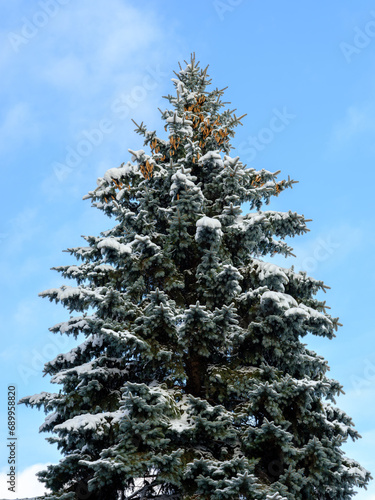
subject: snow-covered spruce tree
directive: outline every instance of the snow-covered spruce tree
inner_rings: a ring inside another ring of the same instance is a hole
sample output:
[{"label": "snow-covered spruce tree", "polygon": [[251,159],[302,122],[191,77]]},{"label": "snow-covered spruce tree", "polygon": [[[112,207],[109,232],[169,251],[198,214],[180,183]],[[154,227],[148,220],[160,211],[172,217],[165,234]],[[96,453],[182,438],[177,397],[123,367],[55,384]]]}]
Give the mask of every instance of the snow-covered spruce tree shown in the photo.
[{"label": "snow-covered spruce tree", "polygon": [[[241,120],[221,102],[222,90],[206,90],[211,80],[193,59],[173,80],[177,95],[166,96],[171,108],[161,112],[169,136],[164,140],[141,124],[137,128],[149,153],[129,150],[133,161],[107,171],[94,190],[86,196],[98,208],[117,221],[115,226],[97,237],[85,236],[88,246],[68,249],[81,263],[56,268],[63,276],[77,280],[77,287],[64,286],[40,294],[81,314],[53,327],[51,332],[86,337],[85,342],[45,364],[45,373],[52,375],[52,382],[63,386],[58,393],[44,393],[21,399],[22,403],[43,408],[48,414],[40,430],[54,433],[48,440],[57,444],[64,457],[39,475],[51,492],[47,499],[223,499],[289,500],[350,499],[355,486],[365,487],[371,474],[341,452],[342,442],[359,437],[349,417],[335,406],[335,397],[343,390],[338,382],[327,377],[328,363],[299,340],[308,333],[332,338],[339,322],[325,312],[325,303],[313,297],[326,287],[322,282],[267,262],[262,257],[274,254],[290,255],[292,250],[283,240],[307,231],[305,217],[292,212],[261,211],[263,204],[293,185],[292,179],[277,181],[277,173],[245,167],[238,157],[231,157],[230,139]],[[249,203],[252,211],[244,216],[240,204]]]}]

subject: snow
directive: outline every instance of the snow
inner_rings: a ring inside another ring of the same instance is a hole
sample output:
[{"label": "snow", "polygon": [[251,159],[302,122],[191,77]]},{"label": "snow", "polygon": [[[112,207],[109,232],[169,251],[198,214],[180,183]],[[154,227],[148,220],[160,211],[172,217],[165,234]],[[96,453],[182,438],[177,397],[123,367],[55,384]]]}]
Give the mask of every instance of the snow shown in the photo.
[{"label": "snow", "polygon": [[346,467],[343,463],[342,467],[351,475],[358,475],[364,480],[366,479],[366,475],[370,473],[368,471],[359,464],[359,463],[352,459],[345,457],[345,462],[351,467]]},{"label": "snow", "polygon": [[265,305],[267,301],[271,300],[272,302],[276,303],[279,308],[284,309],[288,309],[291,307],[295,307],[298,305],[295,299],[291,296],[287,294],[279,292],[271,291],[267,291],[262,294],[260,301],[261,306]]},{"label": "snow", "polygon": [[68,299],[79,296],[81,295],[81,291],[79,288],[67,286],[65,289],[62,289],[60,290],[58,295],[60,300]]},{"label": "snow", "polygon": [[[296,213],[292,213],[291,211],[287,212],[265,211],[260,211],[256,212],[247,214],[243,217],[239,217],[236,222],[240,223],[244,221],[249,222],[252,224],[258,223],[266,220],[273,223],[283,221],[289,221],[295,219],[299,221],[303,222],[303,216],[301,216]],[[305,226],[301,225],[301,228]]]},{"label": "snow", "polygon": [[132,155],[132,161],[138,160],[136,161],[142,161],[145,154],[145,151],[141,149],[141,150],[134,151],[130,149],[128,149],[129,153],[133,154]]},{"label": "snow", "polygon": [[39,428],[39,432],[43,432],[45,428],[46,428],[52,424],[53,422],[57,420],[59,416],[59,412],[57,411],[54,412],[46,416],[45,421]]},{"label": "snow", "polygon": [[82,261],[85,258],[89,258],[94,254],[96,250],[94,248],[88,247],[78,247],[69,249],[68,250],[78,256],[82,257]]},{"label": "snow", "polygon": [[78,376],[82,376],[87,375],[91,377],[96,376],[100,374],[106,378],[113,374],[120,376],[124,374],[126,370],[121,370],[117,368],[109,368],[105,366],[96,366],[97,359],[92,361],[67,369],[61,371],[53,376],[50,381],[51,383],[60,384],[64,383],[66,377],[71,374],[75,374]]},{"label": "snow", "polygon": [[130,173],[133,169],[133,167],[129,162],[125,165],[120,167],[114,168],[112,168],[106,171],[104,175],[104,180],[108,181],[106,182],[112,182],[110,181],[115,180],[119,181],[123,176]]},{"label": "snow", "polygon": [[180,181],[180,183],[184,184],[189,187],[193,187],[196,185],[190,180],[189,180],[187,176],[180,170],[179,170],[171,177],[172,181],[177,182],[175,181]]},{"label": "snow", "polygon": [[221,238],[223,234],[221,230],[221,224],[219,220],[205,216],[201,218],[196,222],[196,224],[197,228],[195,236],[195,241],[199,241],[201,237],[201,233],[207,228],[213,229],[218,237]]},{"label": "snow", "polygon": [[194,64],[189,62],[185,68],[186,69],[182,69],[178,72],[183,75],[184,75],[190,72],[193,72],[194,70]]},{"label": "snow", "polygon": [[306,377],[307,378],[301,379],[303,380],[292,378],[290,378],[296,386],[296,387],[300,387],[305,389],[320,390],[318,389],[325,386],[328,390],[331,384],[324,382],[321,380],[312,380]]},{"label": "snow", "polygon": [[192,427],[189,423],[188,420],[189,415],[186,413],[182,413],[182,415],[178,418],[171,420],[170,421],[170,429],[176,432],[181,433]]},{"label": "snow", "polygon": [[113,266],[106,264],[101,264],[95,267],[95,271],[100,271],[105,272],[110,271],[114,271],[114,270]]},{"label": "snow", "polygon": [[312,308],[302,303],[297,306],[299,307],[292,308],[285,314],[288,316],[297,315],[302,316],[309,319],[313,319],[330,323],[332,323],[330,319],[323,313],[319,312]]},{"label": "snow", "polygon": [[217,151],[209,151],[204,155],[199,158],[198,163],[200,164],[208,162],[208,161],[212,160],[216,163],[218,163],[222,164],[222,159],[220,153]]},{"label": "snow", "polygon": [[219,220],[205,216],[201,218],[196,222],[196,226],[199,228],[200,227],[209,227],[215,229],[221,229],[221,224]]},{"label": "snow", "polygon": [[245,216],[240,216],[236,218],[235,223],[234,225],[244,230],[248,227],[264,221],[265,217],[264,213],[260,212],[256,212],[258,213],[252,213]]},{"label": "snow", "polygon": [[175,84],[177,92],[181,95],[186,91],[185,86],[181,80],[173,78],[170,80]]},{"label": "snow", "polygon": [[78,356],[86,351],[86,349],[90,347],[101,346],[103,342],[103,338],[97,334],[93,334],[82,343],[76,347],[75,347],[68,352],[64,354],[59,354],[52,360],[48,364],[53,366],[57,363],[61,363],[66,362],[71,364],[75,362],[77,357]]},{"label": "snow", "polygon": [[170,419],[170,429],[176,432],[181,433],[193,427],[189,422],[189,418],[188,409],[189,407],[188,402],[188,398],[185,394],[179,403],[177,405],[179,415],[174,419]]},{"label": "snow", "polygon": [[103,249],[111,249],[116,251],[119,255],[130,254],[132,253],[131,246],[128,244],[124,244],[120,243],[117,239],[113,238],[106,238],[100,242],[97,246],[98,249],[102,250],[102,254],[103,253]]},{"label": "snow", "polygon": [[43,403],[52,399],[58,398],[58,394],[56,393],[41,392],[40,394],[37,394],[30,397],[24,398],[21,399],[21,401],[25,399],[28,399],[29,404],[34,405],[43,404]]},{"label": "snow", "polygon": [[276,492],[277,493],[272,494],[268,494],[266,498],[266,500],[286,500],[286,498],[281,496],[280,494]]},{"label": "snow", "polygon": [[39,296],[45,297],[46,296],[55,296],[57,300],[69,299],[75,297],[80,297],[81,295],[81,290],[79,287],[63,286],[62,285],[61,289],[57,288],[48,289],[40,293],[39,292]]},{"label": "snow", "polygon": [[325,329],[328,326],[332,326],[332,321],[324,314],[302,303],[298,304],[293,297],[285,293],[273,291],[266,291],[261,295],[260,302],[261,307],[267,307],[270,301],[272,302],[274,307],[284,311],[284,316],[288,318],[300,319],[307,321],[319,321],[321,329]]},{"label": "snow", "polygon": [[185,87],[185,93],[184,97],[187,102],[194,102],[199,94],[195,91],[188,91]]},{"label": "snow", "polygon": [[93,316],[87,316],[85,317],[82,316],[78,317],[72,318],[67,321],[59,323],[52,327],[50,330],[55,332],[60,331],[61,334],[69,333],[73,330],[79,330],[83,331],[89,329],[89,325],[87,320],[93,318]]},{"label": "snow", "polygon": [[308,319],[309,317],[308,313],[301,307],[292,307],[292,308],[285,312],[285,316],[288,317],[297,317],[299,316],[301,318]]},{"label": "snow", "polygon": [[127,330],[121,331],[115,331],[110,329],[104,328],[100,330],[105,334],[115,338],[122,342],[126,345],[130,343],[133,343],[140,346],[140,347],[144,347],[145,346],[145,342],[137,336],[131,333]]},{"label": "snow", "polygon": [[262,189],[272,189],[272,191],[275,187],[275,181],[271,180],[267,181],[262,187]]},{"label": "snow", "polygon": [[69,352],[65,354],[60,354],[53,359],[53,360],[49,362],[51,365],[55,365],[57,362],[60,363],[64,362],[64,361],[68,363],[74,363],[79,353],[79,349],[78,348],[74,348]]},{"label": "snow", "polygon": [[106,171],[103,178],[99,177],[97,180],[97,188],[93,191],[88,191],[90,192],[83,197],[83,201],[94,197],[95,196],[105,196],[109,192],[107,188],[101,189],[106,182],[110,184],[114,181],[120,181],[126,175],[130,173],[135,171],[135,167],[129,162],[125,165],[122,165],[116,168],[112,168]]},{"label": "snow", "polygon": [[229,155],[225,155],[224,158],[224,164],[227,168],[228,166],[232,168],[235,167],[238,162],[239,162],[240,158],[241,157],[237,156],[234,158],[230,157]]},{"label": "snow", "polygon": [[257,259],[253,259],[253,268],[257,267],[258,278],[261,285],[267,285],[272,284],[272,288],[278,288],[278,291],[284,291],[284,285],[288,284],[289,280],[286,274],[286,270],[274,264],[262,261]]},{"label": "snow", "polygon": [[302,319],[307,321],[312,320],[317,320],[324,323],[320,328],[324,328],[324,324],[332,324],[331,320],[324,314],[302,303],[298,304],[293,297],[285,293],[273,291],[266,291],[261,295],[260,304],[263,307],[267,307],[267,304],[271,301],[274,307],[284,310],[285,317],[289,318]]},{"label": "snow", "polygon": [[186,125],[192,125],[193,123],[193,122],[187,119],[179,117],[177,113],[178,112],[174,112],[173,116],[168,117],[166,120],[167,123],[179,124]]},{"label": "snow", "polygon": [[62,301],[63,303],[71,301],[75,299],[82,301],[88,300],[93,301],[97,301],[101,302],[104,296],[100,292],[105,288],[98,288],[95,290],[89,290],[81,286],[77,287],[66,286],[64,285],[59,289],[57,288],[45,290],[44,292],[39,293],[39,296],[44,297],[49,296],[50,300],[54,300],[57,302]]},{"label": "snow", "polygon": [[66,271],[65,270],[66,274],[71,274],[79,272],[80,274],[81,270],[80,267],[76,265],[74,265],[70,266]]},{"label": "snow", "polygon": [[172,184],[170,188],[170,196],[175,196],[175,195],[179,188],[183,186],[186,189],[195,187],[195,183],[188,179],[187,175],[180,170],[179,170],[172,176],[171,181],[172,179]]},{"label": "snow", "polygon": [[92,361],[85,363],[75,367],[64,370],[62,370],[58,373],[53,376],[50,381],[51,383],[55,383],[59,384],[64,382],[65,377],[71,373],[75,373],[78,375],[91,373],[90,372],[94,370],[92,370],[96,360],[92,360]]},{"label": "snow", "polygon": [[84,413],[86,414],[79,415],[67,420],[63,423],[54,426],[54,431],[78,432],[80,432],[83,430],[91,430],[96,431],[97,434],[103,434],[104,429],[100,429],[101,426],[110,427],[107,419],[111,419],[111,423],[118,423],[121,419],[121,418],[127,414],[124,410],[118,410],[113,412],[104,412],[96,414]]},{"label": "snow", "polygon": [[261,266],[261,270],[258,276],[261,282],[262,281],[263,281],[267,279],[267,278],[271,278],[275,276],[282,279],[283,283],[286,284],[289,282],[288,278],[281,268],[271,263],[263,262]]}]

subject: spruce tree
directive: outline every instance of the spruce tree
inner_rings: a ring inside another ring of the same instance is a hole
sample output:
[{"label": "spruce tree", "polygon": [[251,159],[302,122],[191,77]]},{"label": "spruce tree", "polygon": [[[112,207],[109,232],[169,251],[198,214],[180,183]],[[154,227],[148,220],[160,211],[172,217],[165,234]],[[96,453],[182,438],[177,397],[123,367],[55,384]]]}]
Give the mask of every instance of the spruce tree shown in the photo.
[{"label": "spruce tree", "polygon": [[[263,258],[274,254],[293,255],[285,239],[307,232],[305,216],[262,209],[275,196],[292,187],[294,180],[276,180],[279,173],[245,167],[239,157],[231,156],[231,139],[240,120],[221,100],[224,90],[208,89],[210,78],[193,58],[175,74],[175,94],[166,96],[170,108],[160,112],[165,125],[164,139],[141,124],[135,130],[144,137],[145,150],[131,151],[131,161],[107,171],[85,198],[116,221],[113,227],[97,236],[85,236],[86,246],[67,249],[80,262],[55,268],[63,277],[75,280],[77,285],[46,290],[39,295],[63,304],[75,316],[51,328],[52,333],[84,337],[84,342],[46,364],[44,371],[60,388],[58,393],[44,393],[23,398],[20,402],[45,409],[47,416],[40,430],[53,433],[47,439],[58,446],[63,456],[59,464],[49,466],[38,476],[52,492],[45,497],[50,500],[174,499],[333,500],[353,498],[355,486],[366,487],[371,474],[343,453],[341,446],[349,438],[359,438],[350,418],[334,404],[343,387],[327,376],[327,362],[300,341],[308,333],[332,339],[339,323],[325,311],[325,303],[315,297],[328,286],[302,272],[272,264]],[[244,214],[241,207],[247,202],[250,212]]]}]

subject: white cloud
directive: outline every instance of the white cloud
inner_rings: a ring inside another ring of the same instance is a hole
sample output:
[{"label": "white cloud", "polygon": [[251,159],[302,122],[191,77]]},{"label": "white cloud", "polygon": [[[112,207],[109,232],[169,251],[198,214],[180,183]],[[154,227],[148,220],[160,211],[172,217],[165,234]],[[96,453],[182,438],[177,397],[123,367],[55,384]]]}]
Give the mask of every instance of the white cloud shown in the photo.
[{"label": "white cloud", "polygon": [[[289,243],[293,248],[293,252],[297,258],[291,258],[286,261],[284,257],[278,256],[274,257],[274,262],[283,267],[288,267],[293,264],[296,271],[306,271],[308,275],[318,276],[327,265],[331,269],[335,266],[340,266],[345,258],[361,245],[364,234],[362,228],[357,226],[356,227],[343,224],[340,226],[320,232],[315,238],[307,237],[294,244],[294,241]],[[312,227],[310,222],[307,227]]]},{"label": "white cloud", "polygon": [[[31,39],[24,51],[21,47],[18,56],[22,61],[27,54],[23,67],[36,91],[31,96],[37,102],[32,109],[40,109],[43,137],[51,137],[51,150],[39,168],[45,169],[46,174],[41,186],[44,195],[51,199],[78,193],[82,196],[88,191],[81,188],[90,173],[105,159],[110,168],[127,160],[127,147],[135,148],[133,141],[126,143],[123,138],[133,134],[134,125],[130,120],[143,121],[151,128],[160,123],[160,114],[157,108],[163,105],[160,101],[162,96],[172,89],[170,78],[174,76],[172,71],[180,57],[178,36],[173,33],[175,26],[166,26],[162,11],[152,6],[136,8],[126,1],[110,0],[104,3],[83,1],[68,3]],[[103,121],[110,124],[99,140],[91,141],[92,151],[87,153],[87,136],[92,137],[92,132],[99,129]],[[93,184],[97,179],[92,175]],[[171,37],[175,43],[170,43]]]},{"label": "white cloud", "polygon": [[52,85],[70,92],[74,87],[75,95],[83,96],[84,102],[88,102],[92,96],[103,91],[104,85],[108,91],[108,86],[119,91],[136,81],[136,75],[146,62],[155,60],[155,47],[159,48],[157,57],[161,60],[168,48],[165,44],[166,32],[161,29],[162,24],[155,11],[135,8],[119,0],[109,0],[104,3],[92,2],[84,0],[78,3],[71,2],[45,27],[46,33],[40,33],[40,43],[42,44],[43,58],[36,58],[34,71],[40,79]]},{"label": "white cloud", "polygon": [[5,348],[0,351],[0,360],[4,363],[5,361],[5,363],[12,359],[16,359],[19,355],[20,349],[18,345],[16,344],[12,344],[14,345],[9,345]]},{"label": "white cloud", "polygon": [[23,141],[33,139],[38,136],[39,130],[38,124],[37,124],[32,120],[30,108],[28,104],[24,102],[19,102],[8,108],[8,109],[5,113],[4,119],[0,124],[0,135],[2,139],[1,143],[2,145],[1,149],[5,149],[10,145],[21,144]]},{"label": "white cloud", "polygon": [[16,327],[22,330],[26,333],[33,327],[37,325],[40,320],[40,316],[41,302],[39,298],[40,297],[32,298],[21,299],[18,303],[15,311],[12,318]]},{"label": "white cloud", "polygon": [[[358,372],[358,374],[354,374],[350,376],[348,384],[344,387],[345,395],[340,396],[340,407],[352,417],[355,422],[370,410],[372,414],[375,410],[375,391],[374,382],[375,380],[374,373],[367,377],[365,373]],[[375,439],[375,435],[374,433],[373,439]]]},{"label": "white cloud", "polygon": [[77,88],[87,77],[84,66],[77,56],[70,54],[61,57],[52,61],[51,65],[45,68],[43,75],[46,80],[56,88],[63,88],[73,90]]},{"label": "white cloud", "polygon": [[343,118],[334,125],[330,141],[330,145],[333,149],[340,148],[345,145],[358,138],[362,134],[375,131],[374,108],[374,104],[368,104],[363,107],[354,105],[348,107]]},{"label": "white cloud", "polygon": [[[42,12],[40,2],[32,8],[19,4],[8,29],[26,40],[14,51],[8,42],[6,50],[0,50],[0,62],[3,78],[4,101],[6,105],[0,125],[3,149],[13,148],[17,153],[24,151],[19,146],[32,138],[34,149],[40,143],[34,140],[43,137],[43,144],[50,143],[57,151],[51,154],[58,162],[66,156],[65,147],[74,147],[82,137],[82,132],[98,126],[98,122],[103,119],[112,119],[111,103],[123,93],[127,95],[148,76],[147,67],[154,69],[161,65],[172,73],[167,62],[171,55],[173,61],[177,61],[178,43],[172,45],[167,41],[172,34],[172,28],[165,29],[162,12],[156,8],[135,7],[122,0],[109,0],[105,2],[75,1],[59,7],[57,13],[49,18],[45,25],[38,27],[35,21],[37,14]],[[29,39],[24,38],[25,25],[33,27],[35,32]],[[148,107],[145,101],[137,105],[149,113],[150,107],[157,116],[157,106]],[[123,127],[117,126],[116,131],[118,138],[124,131]],[[159,96],[164,92],[160,89],[149,93]],[[16,101],[18,95],[22,96],[23,102]],[[41,163],[38,168],[47,168]],[[132,116],[127,116],[129,124]],[[169,81],[164,77],[162,83]]]},{"label": "white cloud", "polygon": [[41,223],[39,219],[40,215],[37,208],[27,206],[20,211],[15,217],[10,218],[8,224],[10,232],[3,241],[2,250],[5,254],[13,256],[18,254],[24,250],[27,243],[34,240],[41,228]]},{"label": "white cloud", "polygon": [[35,464],[23,470],[16,475],[16,493],[13,493],[8,490],[7,477],[7,469],[3,469],[0,475],[0,497],[5,500],[8,500],[20,498],[29,498],[33,496],[42,495],[47,492],[43,484],[38,481],[36,474],[38,472],[45,469],[48,464]]}]

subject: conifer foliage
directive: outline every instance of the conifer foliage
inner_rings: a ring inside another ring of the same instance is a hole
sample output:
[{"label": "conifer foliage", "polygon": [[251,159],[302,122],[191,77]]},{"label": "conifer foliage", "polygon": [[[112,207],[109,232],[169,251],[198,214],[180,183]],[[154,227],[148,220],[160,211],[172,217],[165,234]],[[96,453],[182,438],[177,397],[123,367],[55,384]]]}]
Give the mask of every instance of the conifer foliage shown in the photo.
[{"label": "conifer foliage", "polygon": [[[231,156],[231,139],[240,120],[221,100],[224,90],[209,90],[210,78],[193,57],[173,78],[175,93],[166,97],[170,107],[161,113],[166,132],[164,139],[141,124],[136,129],[144,138],[145,150],[131,151],[132,161],[107,171],[85,198],[116,221],[114,227],[96,236],[85,236],[86,246],[68,249],[78,260],[77,265],[56,267],[63,277],[75,279],[76,285],[46,290],[41,295],[64,305],[74,316],[50,329],[54,333],[79,337],[84,342],[46,364],[44,370],[61,389],[56,393],[43,393],[23,398],[20,402],[45,409],[47,415],[40,431],[51,432],[50,443],[57,443],[63,459],[40,474],[40,478],[51,491],[48,500],[231,499],[267,500],[346,499],[354,497],[354,486],[365,487],[371,475],[341,451],[342,442],[359,437],[350,418],[334,404],[342,389],[338,382],[327,377],[328,363],[300,341],[308,333],[332,339],[339,323],[325,311],[325,303],[315,297],[325,284],[291,268],[282,268],[263,259],[276,254],[293,255],[285,239],[307,232],[305,217],[296,213],[262,210],[273,197],[292,187],[294,180],[276,180],[279,173],[245,167],[239,157]],[[245,215],[240,207],[247,202],[251,211]]]}]

